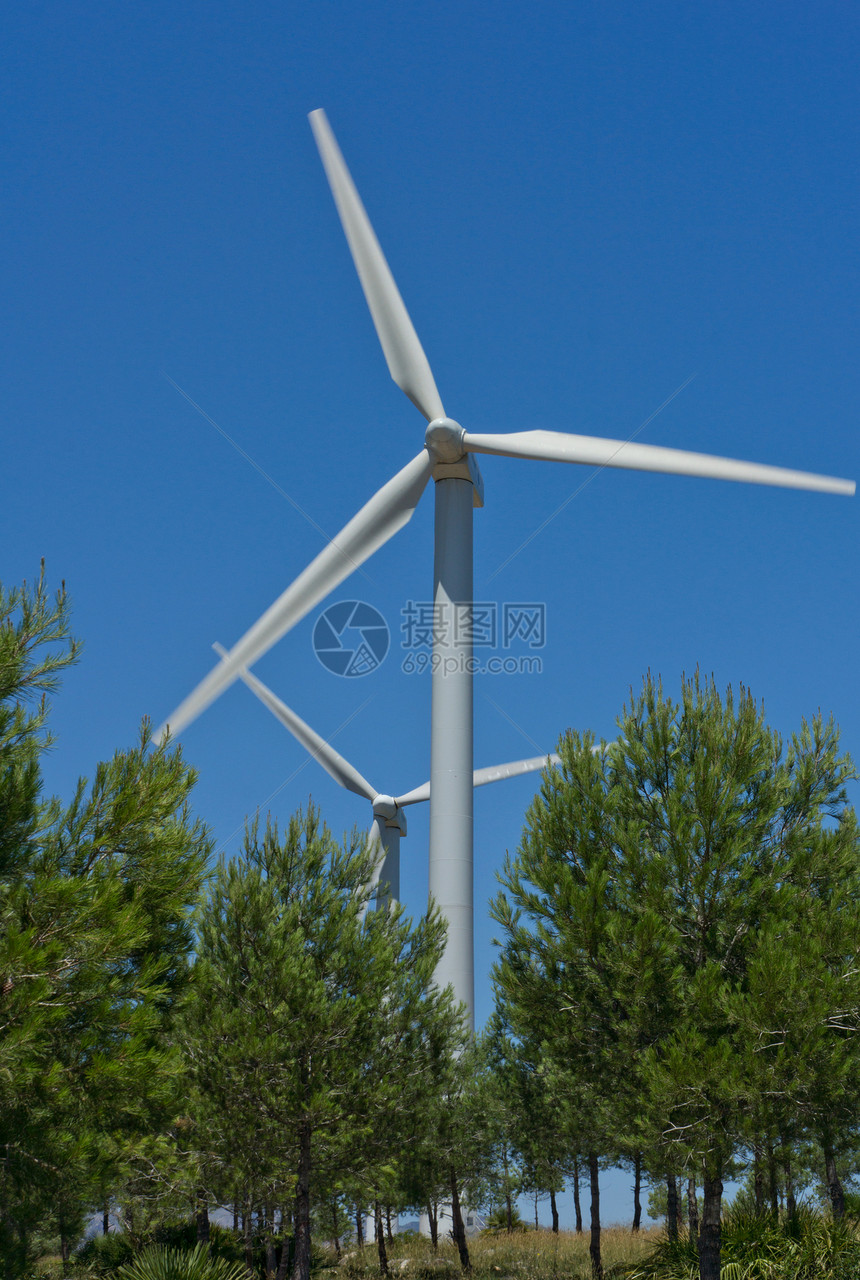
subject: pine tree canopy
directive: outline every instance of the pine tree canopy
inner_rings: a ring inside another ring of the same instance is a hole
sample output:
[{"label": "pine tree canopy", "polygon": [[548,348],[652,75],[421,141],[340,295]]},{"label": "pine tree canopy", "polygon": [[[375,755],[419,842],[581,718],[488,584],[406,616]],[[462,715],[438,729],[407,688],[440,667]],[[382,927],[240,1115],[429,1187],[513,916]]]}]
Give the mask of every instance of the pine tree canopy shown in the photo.
[{"label": "pine tree canopy", "polygon": [[64,669],[78,658],[79,647],[70,634],[66,592],[48,593],[43,572],[35,585],[0,593],[0,1162],[3,1208],[0,1249],[14,1272],[27,1230],[46,1208],[63,1204],[63,1190],[96,1180],[126,1137],[152,1128],[154,1117],[169,1112],[180,1059],[167,1034],[174,1002],[187,979],[192,940],[191,920],[211,846],[205,827],[191,816],[188,802],[195,776],[172,745],[150,750],[148,725],[143,724],[137,743],[96,767],[91,783],[82,777],[69,804],[42,794],[41,757],[50,744],[48,695],[56,689]]}]

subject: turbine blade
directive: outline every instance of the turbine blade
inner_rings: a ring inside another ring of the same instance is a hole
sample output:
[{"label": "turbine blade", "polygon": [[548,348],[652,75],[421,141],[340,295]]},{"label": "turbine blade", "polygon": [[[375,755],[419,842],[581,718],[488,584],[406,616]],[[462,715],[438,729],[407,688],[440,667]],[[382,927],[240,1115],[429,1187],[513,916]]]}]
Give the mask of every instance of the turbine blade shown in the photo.
[{"label": "turbine blade", "polygon": [[366,848],[369,852],[376,848],[380,853],[370,879],[363,888],[367,898],[359,916],[363,922],[369,906],[370,900],[377,888],[386,859],[386,852],[384,844],[382,823],[378,817],[374,816],[372,824],[368,831]]},{"label": "turbine blade", "polygon": [[508,434],[476,435],[464,433],[463,446],[467,452],[638,470],[726,480],[853,496],[856,487],[853,481],[766,465],[651,445],[541,430]]},{"label": "turbine blade", "polygon": [[433,470],[434,463],[427,451],[423,451],[381,488],[283,593],[153,735],[154,743],[160,742],[168,728],[173,735],[179,734],[237,678],[241,668],[251,666],[316,605],[409,521]]},{"label": "turbine blade", "polygon": [[[547,755],[530,758],[482,768],[473,772],[473,785],[477,787],[545,768],[548,763],[558,764],[560,759],[557,754],[552,753]],[[397,805],[401,807],[430,800],[430,782],[428,781],[404,795],[396,798]]]},{"label": "turbine blade", "polygon": [[536,771],[546,768],[548,764],[556,764],[560,763],[560,757],[554,753],[483,768],[475,771],[473,778],[475,787]]},{"label": "turbine blade", "polygon": [[392,378],[428,420],[445,416],[441,400],[427,359],[324,112],[320,109],[310,113],[309,119],[355,265]]},{"label": "turbine blade", "polygon": [[395,802],[398,807],[404,807],[409,805],[428,801],[430,794],[430,782],[428,781],[402,796],[395,797]]},{"label": "turbine blade", "polygon": [[[238,676],[257,697],[319,763],[337,783],[346,789],[372,802],[377,792],[363,776],[323,738],[319,735],[261,681],[244,667],[238,671]],[[217,645],[217,650],[226,658],[227,652]]]}]

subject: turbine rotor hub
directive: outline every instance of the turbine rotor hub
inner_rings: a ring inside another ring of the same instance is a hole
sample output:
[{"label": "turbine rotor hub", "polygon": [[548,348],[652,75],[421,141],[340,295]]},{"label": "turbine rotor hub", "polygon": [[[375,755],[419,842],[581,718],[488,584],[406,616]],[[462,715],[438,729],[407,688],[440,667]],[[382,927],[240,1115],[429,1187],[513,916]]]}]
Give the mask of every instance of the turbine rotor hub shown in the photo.
[{"label": "turbine rotor hub", "polygon": [[406,815],[394,797],[382,794],[378,794],[373,800],[373,812],[375,817],[381,820],[386,827],[398,829],[402,836],[406,836]]},{"label": "turbine rotor hub", "polygon": [[449,418],[436,418],[428,424],[425,434],[425,444],[434,459],[439,463],[452,464],[460,461],[465,455],[463,444],[465,431],[460,424]]}]

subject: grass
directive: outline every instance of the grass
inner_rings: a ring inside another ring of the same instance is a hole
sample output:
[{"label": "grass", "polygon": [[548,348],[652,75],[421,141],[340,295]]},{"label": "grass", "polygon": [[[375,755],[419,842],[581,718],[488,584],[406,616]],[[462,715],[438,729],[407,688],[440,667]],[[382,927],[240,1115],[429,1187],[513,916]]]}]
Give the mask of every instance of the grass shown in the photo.
[{"label": "grass", "polygon": [[[723,1220],[722,1280],[860,1280],[860,1225],[854,1217],[835,1224],[828,1216],[803,1206],[795,1216],[777,1221],[730,1209]],[[469,1240],[473,1280],[592,1280],[588,1234],[528,1230],[512,1234],[487,1232]],[[627,1226],[605,1227],[601,1233],[602,1259],[606,1280],[697,1280],[697,1257],[684,1231],[678,1241],[668,1241],[663,1228],[649,1228],[634,1235]],[[450,1239],[441,1240],[435,1253],[429,1240],[406,1232],[387,1247],[391,1280],[463,1280],[457,1253]],[[315,1240],[312,1267],[313,1280],[380,1280],[377,1245],[346,1249],[338,1262],[333,1249]],[[75,1271],[81,1276],[117,1276],[116,1258],[100,1256],[103,1251],[113,1254],[122,1240],[112,1237],[100,1238],[89,1247],[95,1256],[80,1259]],[[28,1273],[28,1280],[58,1280],[63,1271],[47,1265]],[[43,1263],[58,1266],[59,1259],[43,1259]],[[232,1232],[223,1232],[239,1249]]]},{"label": "grass", "polygon": [[[561,1232],[557,1235],[547,1230],[512,1233],[486,1234],[468,1239],[474,1280],[592,1280],[588,1233]],[[405,1280],[453,1280],[461,1275],[456,1249],[450,1240],[441,1241],[435,1255],[429,1240],[411,1235],[397,1237],[394,1244],[388,1246],[389,1267],[393,1277]],[[633,1234],[628,1227],[606,1227],[601,1232],[602,1261],[607,1280],[621,1276],[644,1260],[664,1234],[662,1229],[653,1228]],[[379,1276],[376,1245],[366,1245],[363,1249],[347,1251],[337,1271],[346,1280],[368,1280]]]},{"label": "grass", "polygon": [[[854,1218],[837,1224],[821,1213],[803,1207],[793,1218],[779,1221],[730,1210],[723,1221],[722,1280],[860,1280],[860,1226]],[[545,1230],[509,1234],[485,1234],[468,1240],[474,1280],[592,1280],[588,1235],[563,1232],[557,1235]],[[606,1280],[696,1280],[698,1272],[696,1253],[684,1232],[676,1242],[668,1241],[663,1228],[653,1228],[634,1234],[626,1227],[609,1227],[601,1231],[602,1261]],[[413,1236],[400,1237],[388,1250],[392,1280],[462,1280],[457,1253],[450,1241],[441,1242],[435,1255],[429,1241]],[[377,1247],[369,1245],[346,1254],[337,1268],[339,1280],[379,1280]],[[335,1280],[334,1257],[319,1259],[318,1280]]]}]

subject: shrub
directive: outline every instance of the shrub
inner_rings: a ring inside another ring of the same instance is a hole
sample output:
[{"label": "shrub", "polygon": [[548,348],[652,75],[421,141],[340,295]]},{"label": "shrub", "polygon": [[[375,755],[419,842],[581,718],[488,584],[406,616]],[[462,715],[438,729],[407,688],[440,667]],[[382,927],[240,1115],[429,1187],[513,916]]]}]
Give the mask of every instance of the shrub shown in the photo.
[{"label": "shrub", "polygon": [[[856,1280],[860,1273],[860,1243],[855,1224],[846,1221],[836,1222],[805,1206],[800,1206],[795,1214],[776,1222],[771,1215],[758,1215],[743,1208],[731,1208],[722,1219],[722,1280]],[[628,1272],[628,1280],[692,1280],[698,1276],[698,1263],[695,1249],[687,1237],[675,1241],[661,1240],[647,1259]]]},{"label": "shrub", "polygon": [[[196,1220],[186,1217],[179,1220],[162,1222],[155,1226],[147,1236],[146,1243],[190,1252],[198,1245]],[[210,1224],[210,1236],[212,1229],[212,1224]]]},{"label": "shrub", "polygon": [[852,1218],[860,1220],[860,1192],[844,1189],[843,1193],[844,1197],[846,1214]]},{"label": "shrub", "polygon": [[[189,1252],[197,1246],[197,1223],[193,1220],[184,1219],[176,1222],[160,1224],[145,1243],[160,1245]],[[210,1222],[209,1231],[209,1253],[214,1258],[221,1258],[236,1262],[245,1262],[244,1242],[238,1234],[231,1229],[214,1222]],[[262,1265],[263,1252],[259,1242],[255,1240],[254,1249],[254,1260]]]},{"label": "shrub", "polygon": [[117,1274],[118,1280],[247,1280],[247,1271],[243,1264],[229,1261],[222,1258],[211,1258],[206,1244],[199,1244],[190,1252],[159,1245],[154,1245],[145,1249],[130,1263],[120,1268]]},{"label": "shrub", "polygon": [[[492,1234],[508,1231],[508,1218],[506,1205],[495,1207],[487,1217],[484,1230]],[[530,1228],[523,1220],[517,1206],[512,1204],[511,1219],[511,1231],[520,1232],[526,1231]]]},{"label": "shrub", "polygon": [[98,1275],[107,1275],[113,1273],[118,1267],[131,1261],[136,1250],[126,1234],[116,1232],[112,1232],[106,1235],[102,1234],[96,1235],[89,1239],[75,1255],[74,1264],[76,1268]]}]

